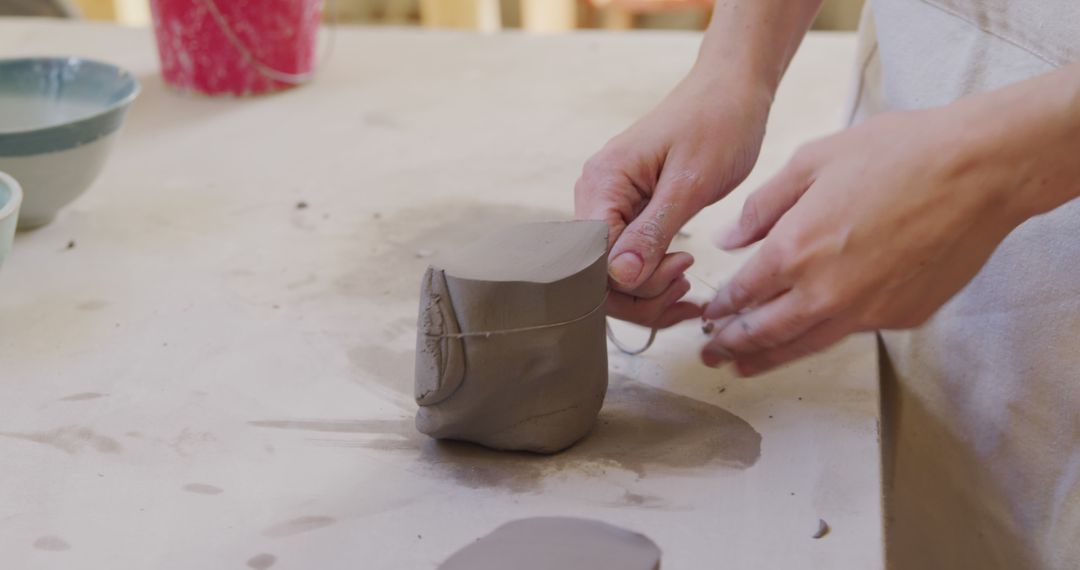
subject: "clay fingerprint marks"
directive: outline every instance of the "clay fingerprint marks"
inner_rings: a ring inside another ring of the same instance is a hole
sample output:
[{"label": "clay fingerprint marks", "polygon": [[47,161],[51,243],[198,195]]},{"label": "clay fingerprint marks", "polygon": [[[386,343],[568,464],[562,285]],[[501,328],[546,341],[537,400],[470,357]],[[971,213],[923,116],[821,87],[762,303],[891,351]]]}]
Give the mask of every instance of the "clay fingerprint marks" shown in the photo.
[{"label": "clay fingerprint marks", "polygon": [[607,225],[597,221],[574,221],[511,225],[455,252],[450,252],[426,272],[420,302],[416,379],[417,429],[435,438],[468,441],[496,449],[554,453],[570,446],[590,432],[608,385],[603,306],[606,290]]},{"label": "clay fingerprint marks", "polygon": [[460,332],[447,287],[443,271],[429,267],[425,273],[421,291],[420,307],[417,329],[417,344],[415,378],[415,398],[417,403],[422,406],[435,404],[449,397],[457,390],[465,376],[464,353],[462,339],[451,336]]},{"label": "clay fingerprint marks", "polygon": [[661,551],[655,543],[644,535],[599,521],[586,519],[561,517],[538,517],[513,521],[503,525],[490,534],[461,549],[439,566],[439,570],[499,570],[510,568],[517,570],[656,570],[660,568]]}]

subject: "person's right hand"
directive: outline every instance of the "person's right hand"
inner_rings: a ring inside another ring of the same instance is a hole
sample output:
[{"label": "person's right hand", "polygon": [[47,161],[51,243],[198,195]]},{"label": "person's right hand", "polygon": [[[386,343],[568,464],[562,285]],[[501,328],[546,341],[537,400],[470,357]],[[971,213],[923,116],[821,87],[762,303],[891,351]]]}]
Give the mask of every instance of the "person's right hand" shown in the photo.
[{"label": "person's right hand", "polygon": [[587,162],[575,187],[576,218],[604,220],[609,224],[609,272],[612,291],[607,305],[610,316],[655,328],[664,328],[701,315],[702,306],[682,299],[691,287],[684,274],[694,261],[687,252],[666,253],[678,230],[700,210],[725,196],[747,176],[757,159],[772,93],[748,88],[743,81],[724,81],[695,70],[655,109],[612,140]]}]

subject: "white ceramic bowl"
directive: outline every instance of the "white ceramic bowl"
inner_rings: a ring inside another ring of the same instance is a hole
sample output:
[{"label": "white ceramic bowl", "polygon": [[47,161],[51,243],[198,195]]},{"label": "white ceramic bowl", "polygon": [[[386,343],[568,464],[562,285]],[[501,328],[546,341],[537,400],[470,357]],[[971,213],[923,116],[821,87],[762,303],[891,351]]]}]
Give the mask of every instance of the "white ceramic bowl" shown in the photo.
[{"label": "white ceramic bowl", "polygon": [[139,91],[138,82],[129,72],[109,64],[78,58],[24,58],[20,59],[0,59],[0,169],[16,178],[23,187],[24,197],[19,220],[19,229],[28,229],[50,223],[61,208],[71,202],[89,187],[101,170],[127,110]]},{"label": "white ceramic bowl", "polygon": [[11,251],[20,208],[23,197],[22,189],[16,180],[7,174],[0,172],[0,266]]}]

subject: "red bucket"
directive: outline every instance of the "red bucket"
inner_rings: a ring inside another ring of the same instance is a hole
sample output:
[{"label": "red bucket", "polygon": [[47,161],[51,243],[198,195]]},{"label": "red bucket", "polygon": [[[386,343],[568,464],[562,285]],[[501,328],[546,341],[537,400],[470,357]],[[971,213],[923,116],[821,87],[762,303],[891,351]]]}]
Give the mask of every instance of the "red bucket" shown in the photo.
[{"label": "red bucket", "polygon": [[323,0],[151,0],[155,32],[163,76],[166,83],[182,91],[214,95],[251,95],[284,89],[308,81],[314,70],[317,48],[316,41]]}]

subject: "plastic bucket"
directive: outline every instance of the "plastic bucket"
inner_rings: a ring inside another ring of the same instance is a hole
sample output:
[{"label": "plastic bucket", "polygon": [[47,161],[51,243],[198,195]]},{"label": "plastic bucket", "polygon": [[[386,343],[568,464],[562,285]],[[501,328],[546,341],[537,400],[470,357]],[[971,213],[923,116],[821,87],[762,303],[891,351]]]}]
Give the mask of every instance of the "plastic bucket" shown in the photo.
[{"label": "plastic bucket", "polygon": [[167,84],[182,91],[214,95],[244,96],[280,90],[306,82],[312,75],[316,61],[317,37],[323,0],[151,0],[154,27],[163,78]]}]

